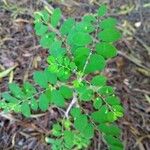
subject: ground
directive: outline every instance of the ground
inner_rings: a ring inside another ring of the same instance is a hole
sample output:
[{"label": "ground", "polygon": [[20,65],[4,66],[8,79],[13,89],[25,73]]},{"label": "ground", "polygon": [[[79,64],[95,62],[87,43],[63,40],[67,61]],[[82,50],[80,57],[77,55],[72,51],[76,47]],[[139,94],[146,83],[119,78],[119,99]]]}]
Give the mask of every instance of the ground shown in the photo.
[{"label": "ground", "polygon": [[[95,1],[97,0],[43,0],[1,0],[0,3],[0,93],[6,91],[8,82],[14,81],[20,84],[27,80],[32,82],[32,75],[34,70],[42,70],[46,65],[45,61],[47,56],[46,50],[42,49],[39,44],[33,29],[33,14],[36,10],[40,10],[45,6],[52,8],[60,7],[62,10],[65,18],[68,16],[78,19],[85,13],[93,12],[102,2],[106,2],[110,8],[108,15],[116,17],[119,21],[118,26],[124,36],[117,44],[118,52],[118,56],[108,62],[108,66],[104,73],[109,79],[109,84],[115,87],[118,95],[121,99],[123,105],[125,109],[125,116],[117,122],[122,129],[122,139],[124,142],[126,150],[148,150],[150,147],[150,142],[148,142],[150,138],[150,62],[149,64],[150,56],[150,40],[149,36],[150,30],[150,3],[146,0],[119,0],[121,1],[114,0],[110,1],[104,0]],[[0,150],[47,150],[50,148],[44,142],[44,138],[49,132],[52,123],[59,115],[57,111],[51,110],[43,114],[37,114],[30,119],[26,119],[17,114],[11,114],[5,115],[0,111]],[[100,146],[102,150],[106,149],[101,140],[95,138],[90,150],[97,150],[97,146]]]}]

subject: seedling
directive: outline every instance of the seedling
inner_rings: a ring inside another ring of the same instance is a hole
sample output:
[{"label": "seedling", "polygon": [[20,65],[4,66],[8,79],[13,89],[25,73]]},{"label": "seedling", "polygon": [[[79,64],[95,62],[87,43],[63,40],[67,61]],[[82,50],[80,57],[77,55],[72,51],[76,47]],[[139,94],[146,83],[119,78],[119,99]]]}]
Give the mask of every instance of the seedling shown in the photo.
[{"label": "seedling", "polygon": [[34,81],[43,89],[41,94],[31,83],[25,82],[21,88],[15,83],[9,84],[10,93],[6,92],[2,94],[3,99],[0,103],[0,107],[6,112],[13,111],[17,113],[22,113],[25,117],[30,117],[31,112],[40,110],[43,111],[47,111],[50,107],[57,107],[63,114],[53,125],[51,129],[51,134],[46,138],[46,142],[51,145],[51,150],[80,150],[87,149],[97,133],[100,135],[110,150],[123,150],[123,145],[120,139],[121,130],[116,126],[115,121],[122,117],[124,110],[120,103],[119,99],[115,94],[114,88],[108,85],[107,84],[107,79],[103,74],[103,70],[105,69],[107,60],[117,55],[117,50],[114,44],[121,36],[120,32],[116,28],[117,20],[111,17],[105,17],[107,9],[105,5],[102,5],[95,14],[89,14],[84,16],[79,23],[74,18],[68,18],[62,22],[61,17],[61,10],[57,7],[52,13],[48,10],[41,11],[35,13],[35,32],[40,38],[40,45],[49,51],[49,55],[47,59],[48,67],[41,71],[35,71],[33,77]]}]

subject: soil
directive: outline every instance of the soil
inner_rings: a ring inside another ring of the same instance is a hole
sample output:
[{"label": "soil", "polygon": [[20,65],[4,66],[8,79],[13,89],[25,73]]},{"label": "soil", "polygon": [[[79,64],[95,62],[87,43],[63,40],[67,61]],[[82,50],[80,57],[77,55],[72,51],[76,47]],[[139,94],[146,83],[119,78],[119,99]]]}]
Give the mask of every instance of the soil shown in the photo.
[{"label": "soil", "polygon": [[[116,17],[119,21],[118,24],[118,28],[122,31],[123,37],[116,45],[119,51],[117,57],[108,61],[108,66],[104,73],[106,74],[109,80],[109,84],[115,87],[117,94],[121,99],[121,101],[125,109],[125,114],[123,118],[118,121],[118,125],[122,128],[122,138],[126,150],[149,150],[150,148],[150,122],[150,42],[150,4],[148,0],[112,0],[114,1],[102,0],[97,1],[95,0],[41,0],[6,0],[0,0],[0,73],[14,66],[16,67],[11,72],[0,79],[0,93],[8,90],[8,82],[14,81],[20,85],[25,81],[32,81],[33,70],[42,70],[46,65],[47,51],[39,46],[37,35],[36,37],[33,28],[33,13],[38,10],[42,10],[45,5],[49,7],[54,8],[58,7],[62,9],[65,18],[68,17],[74,17],[78,20],[83,15],[90,12],[94,12],[102,2],[106,2],[110,9],[108,15]],[[47,150],[51,147],[44,142],[45,135],[48,135],[53,122],[59,117],[59,110],[50,110],[42,115],[41,111],[30,119],[26,119],[19,114],[12,113],[7,115],[2,114],[0,109],[0,150]],[[107,149],[105,145],[101,140],[102,139],[95,138],[92,143],[90,150],[98,150],[98,146],[103,150]]]}]

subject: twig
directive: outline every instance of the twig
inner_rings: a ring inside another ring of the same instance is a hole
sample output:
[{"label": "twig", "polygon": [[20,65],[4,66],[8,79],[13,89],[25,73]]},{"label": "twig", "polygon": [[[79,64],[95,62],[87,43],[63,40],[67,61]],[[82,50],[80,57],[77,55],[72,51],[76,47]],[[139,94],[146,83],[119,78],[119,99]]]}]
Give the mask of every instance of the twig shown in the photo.
[{"label": "twig", "polygon": [[75,91],[73,94],[73,98],[67,109],[65,113],[65,117],[68,118],[69,117],[69,113],[74,104],[77,103],[77,93]]}]

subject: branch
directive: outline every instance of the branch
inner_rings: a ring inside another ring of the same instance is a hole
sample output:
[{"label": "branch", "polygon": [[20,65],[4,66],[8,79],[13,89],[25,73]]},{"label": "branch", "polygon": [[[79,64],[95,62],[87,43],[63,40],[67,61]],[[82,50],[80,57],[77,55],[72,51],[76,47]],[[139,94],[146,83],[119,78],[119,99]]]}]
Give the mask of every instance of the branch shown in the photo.
[{"label": "branch", "polygon": [[67,109],[65,113],[65,117],[68,118],[69,117],[69,113],[71,109],[74,105],[76,102],[77,104],[77,93],[75,91],[73,94],[73,98]]}]

